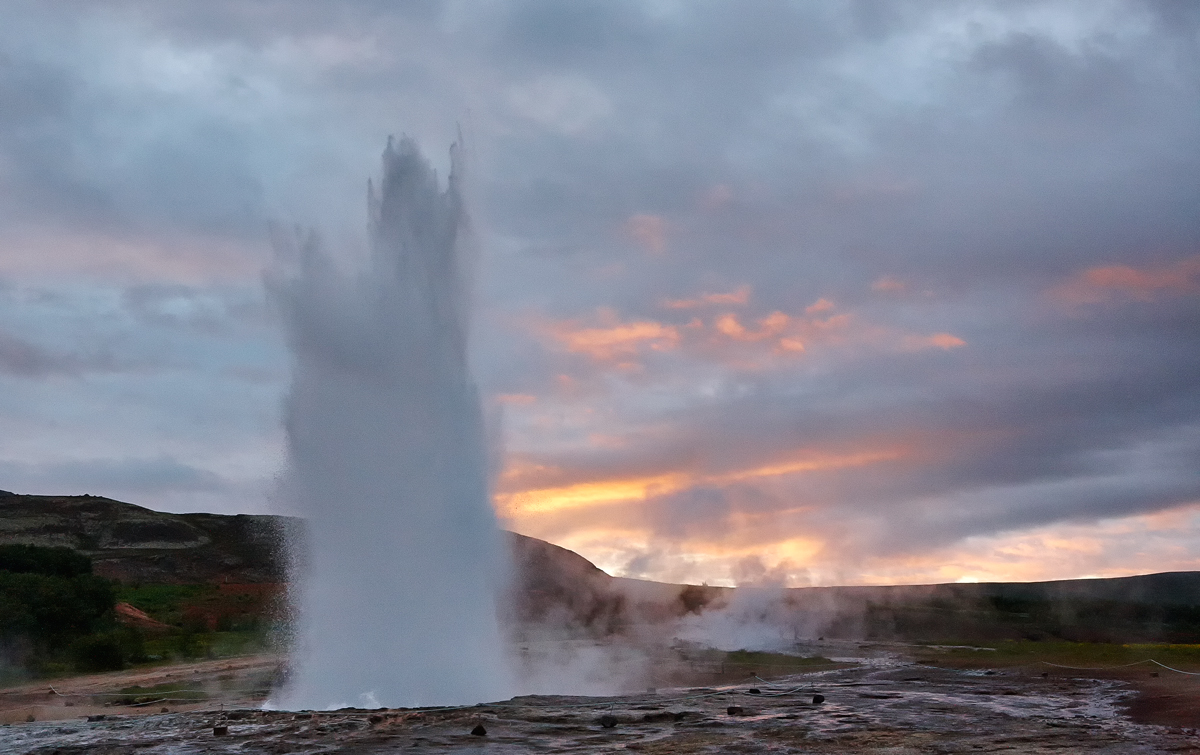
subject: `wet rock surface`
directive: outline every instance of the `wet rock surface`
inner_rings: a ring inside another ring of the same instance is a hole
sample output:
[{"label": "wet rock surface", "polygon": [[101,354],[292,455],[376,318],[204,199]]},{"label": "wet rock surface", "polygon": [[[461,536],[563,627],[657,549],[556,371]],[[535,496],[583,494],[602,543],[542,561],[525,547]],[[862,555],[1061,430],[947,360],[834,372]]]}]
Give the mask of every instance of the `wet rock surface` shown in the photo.
[{"label": "wet rock surface", "polygon": [[1131,692],[1121,681],[1044,676],[1037,672],[956,670],[900,664],[888,667],[870,666],[811,673],[765,682],[732,686],[682,689],[600,698],[532,696],[465,708],[344,710],[325,712],[214,710],[12,724],[0,728],[0,752],[22,755],[229,753],[391,753],[395,752],[580,753],[633,751],[643,753],[863,753],[1056,752],[1137,753],[1200,752],[1200,734],[1196,730],[1136,724],[1121,712]]}]

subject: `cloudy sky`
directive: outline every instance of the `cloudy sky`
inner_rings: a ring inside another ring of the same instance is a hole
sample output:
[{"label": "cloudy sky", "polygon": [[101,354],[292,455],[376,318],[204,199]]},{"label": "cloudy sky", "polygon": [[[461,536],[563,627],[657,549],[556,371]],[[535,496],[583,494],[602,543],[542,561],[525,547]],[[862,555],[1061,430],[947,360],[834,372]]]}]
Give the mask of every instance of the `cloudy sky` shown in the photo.
[{"label": "cloudy sky", "polygon": [[365,186],[389,134],[412,134],[444,173],[457,128],[466,136],[473,223],[480,254],[473,356],[499,450],[495,505],[509,527],[573,548],[617,575],[719,584],[772,580],[794,585],[1079,577],[1200,568],[1200,5],[1186,1],[821,2],[634,0],[383,2],[1,2],[0,38],[0,488],[27,493],[97,493],[167,511],[268,512],[285,508],[273,492],[283,463],[280,419],[290,360],[262,287],[274,228],[317,228],[328,248],[351,259],[365,248]]}]

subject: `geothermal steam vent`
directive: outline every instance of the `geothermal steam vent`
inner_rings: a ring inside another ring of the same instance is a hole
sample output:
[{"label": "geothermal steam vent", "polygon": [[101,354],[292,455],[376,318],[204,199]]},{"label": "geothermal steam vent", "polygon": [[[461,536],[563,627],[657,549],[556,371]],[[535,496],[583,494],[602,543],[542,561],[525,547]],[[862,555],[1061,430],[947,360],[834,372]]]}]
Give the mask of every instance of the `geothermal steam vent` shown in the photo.
[{"label": "geothermal steam vent", "polygon": [[466,219],[460,189],[460,146],[451,147],[452,167],[445,192],[413,141],[406,138],[384,150],[381,188],[369,194],[371,257],[350,274],[310,240],[273,274],[269,286],[282,311],[293,356],[293,379],[285,410],[290,459],[285,488],[309,523],[310,542],[299,581],[294,672],[274,704],[290,708],[405,706],[471,703],[505,697],[508,690],[495,604],[501,554],[498,529],[488,496],[480,402],[467,365]]}]

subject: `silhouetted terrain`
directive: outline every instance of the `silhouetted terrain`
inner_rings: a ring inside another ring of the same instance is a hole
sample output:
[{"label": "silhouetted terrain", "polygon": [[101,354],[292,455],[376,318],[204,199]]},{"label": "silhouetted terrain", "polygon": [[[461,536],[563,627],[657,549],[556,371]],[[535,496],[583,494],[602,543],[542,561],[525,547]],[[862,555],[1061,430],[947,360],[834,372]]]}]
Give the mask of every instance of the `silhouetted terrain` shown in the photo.
[{"label": "silhouetted terrain", "polygon": [[[576,553],[534,538],[507,532],[516,576],[507,609],[517,625],[550,627],[576,635],[608,636],[672,625],[682,619],[695,622],[719,615],[734,623],[775,627],[784,638],[896,639],[926,641],[1062,640],[1110,642],[1200,642],[1200,572],[1167,573],[1117,578],[1021,583],[991,583],[869,587],[825,587],[743,591],[740,597],[730,588],[665,584],[611,577]],[[286,581],[282,546],[286,538],[302,537],[303,523],[293,518],[263,515],[167,514],[105,498],[90,496],[34,496],[0,492],[0,543],[71,547],[92,559],[95,574],[131,585],[210,585],[224,593],[255,594]],[[158,617],[151,606],[138,606]]]},{"label": "silhouetted terrain", "polygon": [[276,516],[248,515],[168,514],[98,496],[51,496],[21,495],[0,491],[0,544],[22,544],[49,547],[69,547],[91,557],[95,574],[127,583],[184,584],[214,582],[251,583],[286,581],[280,547],[284,535],[298,528],[298,521]]}]

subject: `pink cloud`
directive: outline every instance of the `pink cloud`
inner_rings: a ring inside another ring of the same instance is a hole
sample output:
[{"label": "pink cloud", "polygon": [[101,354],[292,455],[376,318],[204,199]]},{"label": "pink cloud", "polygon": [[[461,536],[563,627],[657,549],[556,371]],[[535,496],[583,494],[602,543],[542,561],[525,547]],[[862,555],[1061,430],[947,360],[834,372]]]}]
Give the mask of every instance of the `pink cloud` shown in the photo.
[{"label": "pink cloud", "polygon": [[943,350],[949,350],[966,346],[966,341],[949,333],[942,332],[924,336],[916,335],[905,335],[901,341],[901,349],[905,351],[918,351],[931,348],[939,348]]},{"label": "pink cloud", "polygon": [[[913,333],[860,321],[852,312],[837,312],[832,300],[822,297],[796,315],[777,310],[758,317],[728,311],[709,317],[693,316],[686,322],[650,319],[622,320],[614,311],[604,308],[597,311],[595,324],[576,319],[538,324],[537,328],[559,348],[569,353],[581,354],[624,371],[641,370],[638,354],[674,351],[737,369],[760,370],[809,353],[813,347],[852,347],[888,351],[950,350],[966,346],[966,340],[945,331],[931,334]],[[726,294],[704,294],[695,298],[666,302],[668,309],[689,309],[702,303],[733,302],[740,304],[749,300],[748,286]]]},{"label": "pink cloud", "polygon": [[665,252],[667,245],[667,222],[661,216],[650,214],[635,214],[624,223],[624,231],[648,252],[655,254],[661,254]]},{"label": "pink cloud", "polygon": [[1153,302],[1161,296],[1177,296],[1200,293],[1200,255],[1194,255],[1167,265],[1151,266],[1138,268],[1128,265],[1114,265],[1093,267],[1082,271],[1047,292],[1051,299],[1067,305],[1096,304],[1113,301]]},{"label": "pink cloud", "polygon": [[20,235],[0,240],[0,275],[23,276],[84,276],[108,280],[197,284],[257,280],[268,260],[266,245],[256,246],[234,240],[191,237],[158,238],[122,237],[99,234],[77,235]]},{"label": "pink cloud", "polygon": [[820,298],[820,299],[805,309],[805,313],[811,315],[817,314],[823,312],[829,311],[835,308],[834,302],[826,298]]},{"label": "pink cloud", "polygon": [[745,305],[749,300],[751,293],[751,287],[744,284],[733,291],[724,293],[705,293],[691,299],[663,300],[662,307],[669,309],[685,309],[694,308],[706,305]]},{"label": "pink cloud", "polygon": [[907,284],[903,281],[892,276],[884,276],[875,280],[871,285],[871,290],[878,292],[900,292],[907,289]]},{"label": "pink cloud", "polygon": [[[541,326],[543,331],[568,352],[582,354],[601,362],[611,361],[619,357],[632,357],[644,348],[659,351],[668,351],[677,347],[680,341],[680,335],[676,326],[650,320],[641,320],[621,322],[611,310],[600,310],[599,315],[602,325],[589,327],[576,320],[556,322]],[[631,363],[626,359],[621,362],[627,370]]]}]

